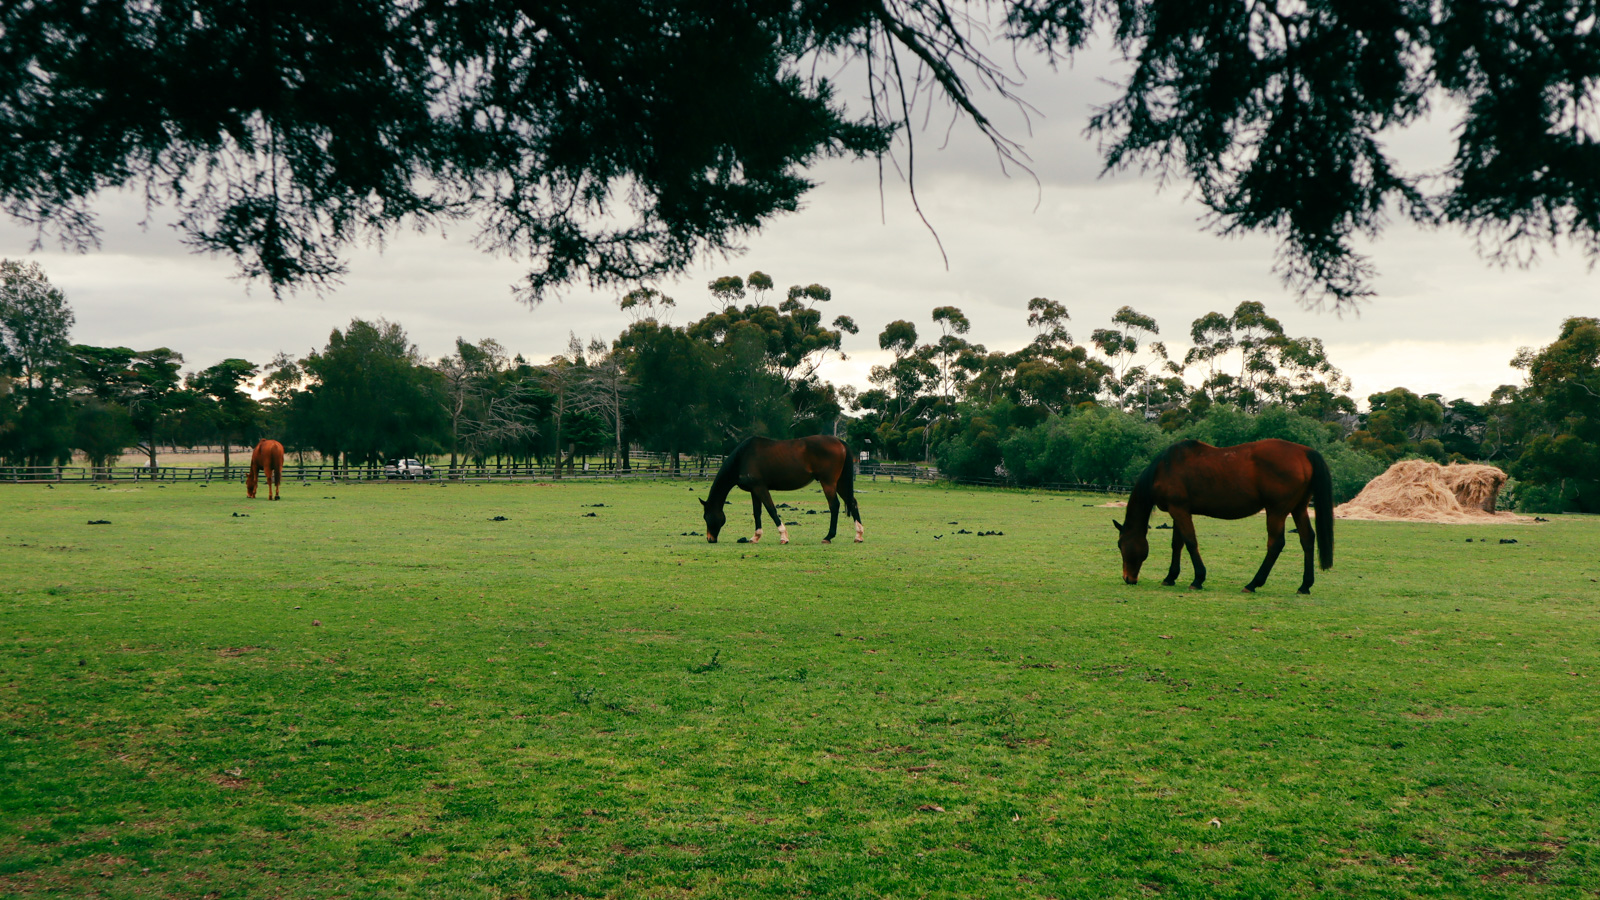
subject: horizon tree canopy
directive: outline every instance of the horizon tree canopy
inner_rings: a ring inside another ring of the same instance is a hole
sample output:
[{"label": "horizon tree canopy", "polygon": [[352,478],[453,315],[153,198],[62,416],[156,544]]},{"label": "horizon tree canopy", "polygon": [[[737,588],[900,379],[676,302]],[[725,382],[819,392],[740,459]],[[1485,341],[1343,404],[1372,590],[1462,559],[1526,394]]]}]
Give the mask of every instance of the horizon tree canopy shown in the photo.
[{"label": "horizon tree canopy", "polygon": [[[1193,184],[1216,233],[1266,232],[1279,239],[1278,273],[1303,302],[1343,308],[1371,294],[1372,267],[1351,242],[1380,233],[1388,214],[1464,228],[1495,261],[1529,262],[1541,247],[1569,240],[1600,256],[1600,163],[1594,89],[1600,66],[1595,2],[1425,2],[1421,0],[875,0],[598,0],[572,5],[531,0],[93,0],[70,4],[20,0],[0,6],[0,209],[46,238],[83,251],[98,243],[91,201],[104,190],[131,189],[174,211],[183,240],[200,251],[226,253],[276,292],[337,283],[347,247],[407,228],[469,227],[482,248],[529,261],[518,295],[529,304],[572,282],[628,288],[680,273],[701,254],[729,250],[812,188],[805,169],[825,157],[892,154],[916,201],[915,125],[931,103],[947,103],[995,144],[1003,166],[1027,155],[993,124],[991,103],[1021,102],[1019,76],[988,56],[1023,48],[1061,61],[1103,34],[1133,65],[1119,95],[1089,120],[1110,171],[1134,167]],[[1452,162],[1440,173],[1403,171],[1385,150],[1384,137],[1425,117],[1442,96],[1464,109]],[[867,109],[851,111],[816,63],[840,59],[866,68]]]}]

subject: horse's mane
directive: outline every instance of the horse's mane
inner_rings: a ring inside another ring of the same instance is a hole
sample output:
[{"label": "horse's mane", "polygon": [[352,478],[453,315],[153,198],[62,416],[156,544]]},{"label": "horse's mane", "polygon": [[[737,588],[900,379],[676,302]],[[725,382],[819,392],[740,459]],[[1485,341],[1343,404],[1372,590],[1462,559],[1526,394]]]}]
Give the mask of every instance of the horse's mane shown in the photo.
[{"label": "horse's mane", "polygon": [[713,481],[708,497],[715,497],[720,488],[723,492],[724,497],[730,492],[737,478],[737,470],[744,454],[748,448],[754,441],[756,437],[752,436],[743,440],[731,451],[726,455]]},{"label": "horse's mane", "polygon": [[1154,504],[1154,485],[1157,473],[1162,466],[1167,463],[1176,451],[1188,449],[1200,443],[1193,440],[1184,440],[1169,446],[1158,453],[1137,477],[1130,493],[1128,518],[1131,525],[1137,515],[1147,521]]},{"label": "horse's mane", "polygon": [[1170,446],[1159,452],[1141,472],[1137,477],[1132,488],[1130,500],[1137,498],[1142,499],[1150,497],[1154,487],[1154,483],[1157,471],[1169,458],[1175,448],[1189,442],[1185,441]]}]

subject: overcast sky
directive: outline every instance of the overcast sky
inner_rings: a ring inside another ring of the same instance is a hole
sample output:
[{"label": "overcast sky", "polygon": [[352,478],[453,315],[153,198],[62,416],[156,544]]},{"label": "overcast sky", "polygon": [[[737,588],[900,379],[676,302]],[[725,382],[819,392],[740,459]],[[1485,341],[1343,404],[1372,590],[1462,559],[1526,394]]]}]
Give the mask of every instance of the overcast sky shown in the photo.
[{"label": "overcast sky", "polygon": [[[1095,145],[1081,134],[1092,106],[1109,98],[1116,65],[1103,57],[1055,73],[1032,63],[1022,93],[1038,110],[1030,137],[1014,116],[1008,126],[1030,152],[1038,182],[1021,173],[1003,174],[990,147],[959,128],[944,150],[942,129],[918,136],[919,197],[949,256],[948,270],[891,170],[881,201],[873,162],[830,161],[809,173],[820,182],[799,212],[774,221],[735,259],[706,259],[690,274],[661,288],[677,299],[679,324],[711,309],[706,282],[719,275],[767,271],[779,285],[821,283],[834,291],[826,313],[852,315],[863,332],[844,341],[849,360],[831,362],[822,373],[834,382],[864,385],[869,367],[883,360],[875,335],[891,319],[909,319],[925,337],[936,332],[928,314],[936,306],[957,305],[974,323],[969,338],[993,349],[1016,349],[1028,340],[1025,305],[1041,295],[1066,304],[1074,337],[1083,342],[1124,303],[1155,317],[1179,358],[1192,320],[1210,311],[1230,312],[1240,301],[1259,300],[1296,336],[1319,336],[1360,397],[1396,386],[1481,400],[1498,385],[1520,380],[1507,363],[1519,346],[1549,344],[1566,316],[1600,314],[1596,278],[1576,250],[1546,256],[1532,269],[1502,269],[1485,263],[1462,233],[1393,225],[1368,249],[1380,272],[1376,296],[1355,316],[1303,311],[1270,272],[1275,245],[1269,237],[1221,240],[1201,229],[1201,209],[1178,184],[1159,191],[1153,180],[1131,172],[1102,177]],[[0,221],[0,256],[37,258],[76,310],[78,343],[175,348],[193,369],[233,356],[263,363],[280,350],[302,356],[355,317],[397,320],[430,358],[450,352],[455,338],[494,337],[512,351],[539,360],[564,349],[568,335],[614,337],[628,321],[615,307],[615,294],[576,289],[531,311],[509,292],[525,266],[474,250],[469,234],[400,236],[382,250],[354,250],[344,285],[321,297],[309,292],[275,300],[264,286],[238,282],[230,259],[192,255],[161,223],[141,230],[142,205],[124,194],[102,201],[103,249],[88,255],[30,251],[31,231]],[[1392,140],[1400,157],[1417,168],[1437,168],[1448,158],[1450,117],[1443,115]]]}]

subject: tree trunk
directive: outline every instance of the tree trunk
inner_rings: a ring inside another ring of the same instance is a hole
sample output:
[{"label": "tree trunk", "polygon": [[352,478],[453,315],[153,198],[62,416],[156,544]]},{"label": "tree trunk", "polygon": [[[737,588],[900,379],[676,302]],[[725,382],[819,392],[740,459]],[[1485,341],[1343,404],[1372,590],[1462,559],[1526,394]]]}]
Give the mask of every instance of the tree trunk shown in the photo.
[{"label": "tree trunk", "polygon": [[562,414],[559,410],[554,417],[556,429],[555,436],[555,469],[554,478],[561,478],[562,458],[563,449],[562,446]]},{"label": "tree trunk", "polygon": [[621,423],[621,411],[619,406],[616,410],[615,423],[615,445],[614,468],[619,465],[623,470],[627,469],[626,459],[623,455],[622,430]]}]

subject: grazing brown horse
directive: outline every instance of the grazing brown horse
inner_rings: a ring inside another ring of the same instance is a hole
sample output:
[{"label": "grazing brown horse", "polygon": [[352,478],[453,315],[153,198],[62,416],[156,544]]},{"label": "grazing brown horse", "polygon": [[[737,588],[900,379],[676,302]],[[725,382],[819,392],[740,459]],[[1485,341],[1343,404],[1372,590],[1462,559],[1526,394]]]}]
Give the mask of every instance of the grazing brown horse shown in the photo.
[{"label": "grazing brown horse", "polygon": [[[1201,589],[1207,574],[1197,546],[1193,515],[1238,520],[1266,510],[1268,538],[1267,555],[1255,576],[1243,589],[1248,593],[1263,585],[1285,544],[1285,518],[1293,515],[1304,552],[1304,578],[1297,592],[1307,595],[1314,581],[1313,542],[1317,544],[1323,569],[1331,568],[1333,556],[1333,509],[1331,475],[1324,459],[1316,450],[1288,441],[1269,439],[1220,449],[1195,440],[1179,442],[1158,456],[1137,479],[1128,503],[1126,525],[1117,522],[1125,583],[1136,584],[1141,565],[1149,554],[1148,529],[1153,506],[1171,514],[1173,522],[1172,561],[1163,585],[1173,586],[1179,574],[1182,549],[1186,546],[1196,573],[1190,588]],[[1314,500],[1316,507],[1316,528],[1314,532],[1306,505]]]},{"label": "grazing brown horse", "polygon": [[281,443],[274,440],[267,439],[259,442],[252,454],[250,468],[247,478],[247,494],[250,499],[255,499],[257,488],[257,470],[261,470],[265,476],[270,500],[280,500],[281,490],[280,488],[285,451]]},{"label": "grazing brown horse", "polygon": [[854,466],[847,446],[837,438],[819,435],[789,440],[773,440],[756,436],[745,440],[726,458],[703,503],[707,542],[715,543],[726,520],[724,505],[732,489],[736,486],[751,493],[754,511],[756,543],[762,538],[762,511],[763,505],[779,529],[780,543],[788,543],[788,533],[770,496],[772,490],[797,490],[815,481],[820,483],[831,510],[830,530],[822,543],[830,543],[836,535],[841,496],[855,524],[855,542],[864,541],[864,531],[853,489]]}]

